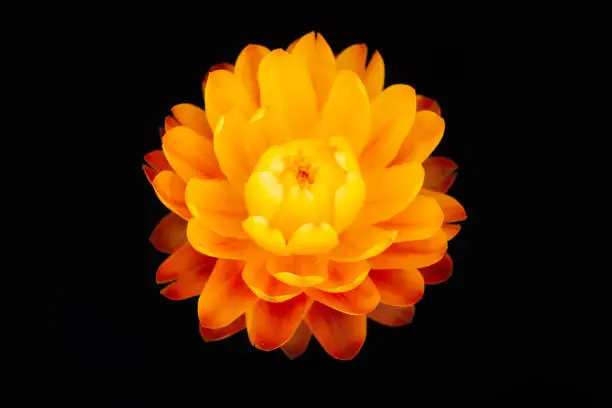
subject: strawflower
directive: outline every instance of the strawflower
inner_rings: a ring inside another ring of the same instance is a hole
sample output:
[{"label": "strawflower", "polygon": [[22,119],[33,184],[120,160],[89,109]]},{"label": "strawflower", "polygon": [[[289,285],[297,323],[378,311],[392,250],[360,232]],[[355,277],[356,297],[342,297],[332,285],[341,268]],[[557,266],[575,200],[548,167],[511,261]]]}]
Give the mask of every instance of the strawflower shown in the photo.
[{"label": "strawflower", "polygon": [[330,356],[348,361],[358,354],[366,340],[367,318],[387,326],[401,326],[410,323],[427,284],[438,284],[450,278],[454,266],[447,252],[448,243],[458,232],[466,214],[462,206],[446,193],[456,178],[456,163],[443,157],[429,157],[441,140],[446,126],[437,102],[417,94],[411,86],[399,84],[384,88],[384,62],[379,52],[374,53],[366,67],[367,51],[365,44],[352,45],[336,56],[321,34],[308,33],[284,50],[248,44],[233,63],[212,66],[203,82],[205,109],[189,104],[175,105],[161,132],[162,148],[146,155],[145,173],[162,203],[172,211],[157,224],[150,239],[155,248],[170,255],[157,270],[157,283],[170,283],[160,291],[168,299],[181,300],[197,296],[201,337],[214,342],[246,329],[251,343],[260,350],[282,349],[291,359],[303,354],[313,335]]}]

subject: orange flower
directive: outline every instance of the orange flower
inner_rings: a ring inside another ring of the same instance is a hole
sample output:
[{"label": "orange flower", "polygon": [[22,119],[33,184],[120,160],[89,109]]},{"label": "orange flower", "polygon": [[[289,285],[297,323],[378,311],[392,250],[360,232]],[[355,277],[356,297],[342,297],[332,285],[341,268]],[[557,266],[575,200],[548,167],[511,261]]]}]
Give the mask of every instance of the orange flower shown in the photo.
[{"label": "orange flower", "polygon": [[233,64],[217,64],[207,73],[203,87],[206,110],[186,103],[174,106],[162,132],[162,149],[146,155],[145,173],[162,203],[172,210],[152,232],[151,241],[158,250],[171,254],[158,269],[156,279],[160,283],[170,282],[161,293],[174,301],[197,296],[201,336],[207,341],[220,340],[246,328],[252,345],[262,350],[282,349],[291,359],[303,353],[313,335],[332,358],[351,359],[361,350],[366,337],[367,317],[389,327],[410,323],[427,284],[437,284],[449,278],[454,267],[446,249],[467,216],[462,206],[446,193],[454,181],[457,166],[450,159],[429,156],[441,140],[445,126],[438,103],[415,93],[413,88],[402,83],[384,88],[384,62],[377,51],[366,66],[367,46],[355,44],[335,56],[323,37],[310,32],[285,49],[270,50],[260,45],[247,45]]}]

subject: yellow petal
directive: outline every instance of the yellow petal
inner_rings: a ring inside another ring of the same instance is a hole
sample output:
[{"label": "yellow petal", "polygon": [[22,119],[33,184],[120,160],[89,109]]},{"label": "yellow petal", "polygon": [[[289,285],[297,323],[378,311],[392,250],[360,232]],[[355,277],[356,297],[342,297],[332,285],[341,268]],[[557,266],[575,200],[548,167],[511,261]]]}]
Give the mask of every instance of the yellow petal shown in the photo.
[{"label": "yellow petal", "polygon": [[368,65],[363,79],[364,85],[368,92],[370,99],[376,98],[382,91],[384,87],[385,68],[383,59],[379,51],[375,51]]},{"label": "yellow petal", "polygon": [[265,261],[261,260],[249,260],[244,269],[242,275],[243,279],[249,288],[261,299],[267,302],[284,302],[297,296],[303,292],[302,288],[288,285],[277,279],[268,272]]},{"label": "yellow petal", "polygon": [[424,240],[404,242],[394,244],[381,254],[369,260],[373,269],[399,269],[422,268],[433,264],[439,261],[444,255],[448,247],[448,242],[445,234],[441,230],[429,238]]},{"label": "yellow petal", "polygon": [[186,103],[176,105],[171,109],[174,116],[183,126],[186,126],[212,141],[212,130],[209,124],[204,110],[194,105]]},{"label": "yellow petal", "polygon": [[240,239],[228,237],[223,237],[210,230],[204,223],[193,217],[189,222],[187,228],[187,238],[191,245],[199,252],[212,257],[239,260],[245,260],[257,255],[261,252],[254,243],[249,239]]},{"label": "yellow petal", "polygon": [[185,126],[179,126],[167,131],[162,140],[164,152],[170,164],[180,177],[186,182],[195,177],[212,178],[223,178],[214,151],[212,142],[204,136]]},{"label": "yellow petal", "polygon": [[240,112],[248,119],[258,109],[247,89],[240,80],[234,73],[223,69],[220,69],[209,73],[205,86],[204,93],[207,119],[212,129],[216,129],[219,119],[236,108]]},{"label": "yellow petal", "polygon": [[242,226],[244,230],[253,241],[261,248],[267,251],[280,256],[288,255],[289,253],[285,239],[281,231],[271,227],[269,222],[264,216],[250,216],[243,222]]},{"label": "yellow petal", "polygon": [[416,94],[413,88],[407,85],[399,84],[388,87],[378,97],[372,101],[372,124],[368,142],[360,158],[361,171],[382,168],[389,164],[396,156],[404,140],[408,134],[415,120],[416,108]]},{"label": "yellow petal", "polygon": [[[297,234],[299,229],[305,225],[309,225],[318,220],[317,204],[311,191],[303,188],[298,185],[294,185],[288,188],[286,186],[284,190],[283,200],[278,209],[272,221],[273,227],[279,229],[289,241]],[[324,232],[326,237],[330,236],[327,229],[321,230],[319,227],[318,232]],[[307,233],[310,233],[310,229],[308,229]],[[299,235],[303,237],[304,233]]]},{"label": "yellow petal", "polygon": [[236,76],[243,84],[249,93],[253,102],[256,106],[260,106],[260,96],[259,85],[257,81],[259,67],[262,60],[270,51],[269,49],[263,46],[254,44],[250,44],[245,47],[237,58],[234,72]]},{"label": "yellow petal", "polygon": [[324,257],[312,256],[286,256],[274,257],[267,258],[266,265],[269,273],[279,280],[289,285],[300,287],[308,287],[320,284],[326,280],[328,275],[328,262]]},{"label": "yellow petal", "polygon": [[442,226],[444,219],[444,213],[434,198],[421,195],[417,195],[414,200],[410,203],[406,209],[384,222],[377,224],[378,227],[390,230],[396,230],[399,232],[394,242],[401,242],[419,240],[428,238],[435,234]]},{"label": "yellow petal", "polygon": [[295,57],[283,50],[278,49],[267,54],[261,62],[258,77],[260,89],[262,107],[274,106],[282,110],[286,116],[290,124],[304,135],[309,134],[316,119],[316,95],[306,67]]},{"label": "yellow petal", "polygon": [[361,78],[363,78],[365,74],[365,67],[367,56],[367,46],[364,44],[355,44],[348,47],[339,54],[336,59],[336,63],[338,71],[345,70],[349,70],[357,74]]},{"label": "yellow petal", "polygon": [[345,263],[333,262],[329,262],[328,271],[328,277],[326,281],[316,286],[315,288],[325,292],[336,293],[348,292],[361,284],[367,277],[371,267],[367,261],[360,261],[358,262],[349,262]]},{"label": "yellow petal", "polygon": [[334,201],[334,222],[333,226],[337,233],[341,233],[348,228],[358,215],[366,199],[366,186],[364,180],[359,176],[355,174],[348,174],[345,183],[339,187],[335,194]]},{"label": "yellow petal", "polygon": [[392,164],[398,164],[413,161],[421,163],[431,154],[441,141],[445,130],[445,123],[443,119],[435,113],[430,111],[425,110],[417,113],[413,125],[400,148],[396,158],[393,160]]},{"label": "yellow petal", "polygon": [[261,216],[269,220],[274,218],[284,198],[284,189],[282,185],[278,180],[276,175],[270,171],[255,172],[250,176],[245,189],[245,198],[248,211],[251,216]]},{"label": "yellow petal", "polygon": [[340,235],[339,240],[339,245],[329,253],[329,259],[340,262],[355,262],[368,259],[381,253],[391,246],[397,234],[397,231],[390,231],[368,226],[356,228],[350,228]]},{"label": "yellow petal", "polygon": [[287,249],[291,254],[298,255],[311,255],[327,253],[338,245],[338,237],[336,232],[330,224],[323,222],[318,223],[311,223],[305,224],[300,227],[294,232],[287,245]]},{"label": "yellow petal", "polygon": [[218,160],[220,169],[237,191],[242,192],[244,188],[244,184],[250,175],[249,159],[245,148],[244,137],[247,132],[246,120],[239,111],[233,111],[221,118],[215,131],[214,144],[214,153]]},{"label": "yellow petal", "polygon": [[463,221],[467,219],[467,215],[465,210],[463,206],[454,198],[446,194],[441,193],[432,191],[426,189],[422,189],[420,194],[434,198],[437,202],[442,210],[444,214],[444,222],[449,223],[458,222]]}]

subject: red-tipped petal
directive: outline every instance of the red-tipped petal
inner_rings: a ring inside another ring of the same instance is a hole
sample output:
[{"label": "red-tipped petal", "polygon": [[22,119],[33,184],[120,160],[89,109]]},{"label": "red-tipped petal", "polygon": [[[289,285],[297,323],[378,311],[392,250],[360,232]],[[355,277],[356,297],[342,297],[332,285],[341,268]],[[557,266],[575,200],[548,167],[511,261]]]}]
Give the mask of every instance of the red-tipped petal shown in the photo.
[{"label": "red-tipped petal", "polygon": [[187,222],[177,215],[171,212],[161,219],[154,229],[149,238],[149,240],[156,249],[162,252],[170,254],[180,248],[186,241],[186,232]]},{"label": "red-tipped petal", "polygon": [[216,259],[202,254],[193,249],[189,243],[185,243],[162,263],[158,269],[156,275],[156,283],[165,283],[193,273],[198,273],[201,271],[206,271],[210,272],[215,265]]},{"label": "red-tipped petal", "polygon": [[172,168],[168,162],[162,150],[156,150],[149,153],[144,156],[145,161],[153,168],[158,171],[167,170],[172,170]]},{"label": "red-tipped petal", "polygon": [[245,322],[245,318],[243,314],[227,326],[217,329],[211,329],[204,327],[200,326],[200,335],[205,341],[210,342],[219,341],[229,337],[241,331],[246,327]]},{"label": "red-tipped petal", "polygon": [[406,269],[404,270],[371,270],[369,275],[376,286],[380,294],[381,302],[389,305],[403,307],[410,306],[418,302],[423,296],[425,288],[425,284],[422,274],[416,269]]},{"label": "red-tipped petal", "polygon": [[375,285],[371,279],[366,278],[363,283],[350,291],[342,293],[331,293],[325,292],[315,289],[307,289],[306,294],[316,301],[346,314],[357,315],[369,313],[376,308],[380,300],[380,295]]},{"label": "red-tipped petal", "polygon": [[405,325],[412,322],[415,312],[415,306],[401,307],[392,306],[381,303],[374,311],[368,314],[368,317],[380,324],[392,327],[397,327]]},{"label": "red-tipped petal", "polygon": [[285,343],[281,348],[281,349],[289,359],[294,359],[298,357],[303,354],[306,350],[310,341],[312,334],[306,323],[302,321],[294,333],[290,340]]},{"label": "red-tipped petal", "polygon": [[452,276],[453,270],[453,262],[451,257],[447,252],[441,260],[434,264],[419,270],[423,277],[425,283],[432,285],[441,283],[446,281]]},{"label": "red-tipped petal", "polygon": [[449,159],[444,157],[428,157],[423,163],[423,167],[425,171],[425,177],[423,187],[430,190],[445,193],[450,189],[455,180],[457,175],[455,172],[458,167],[456,163]]}]

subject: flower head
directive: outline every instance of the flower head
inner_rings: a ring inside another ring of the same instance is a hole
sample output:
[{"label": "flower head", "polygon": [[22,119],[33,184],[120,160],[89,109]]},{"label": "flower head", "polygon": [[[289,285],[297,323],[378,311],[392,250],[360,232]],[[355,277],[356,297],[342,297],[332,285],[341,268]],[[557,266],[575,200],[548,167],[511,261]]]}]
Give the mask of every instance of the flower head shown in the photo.
[{"label": "flower head", "polygon": [[158,283],[172,282],[161,291],[168,298],[178,300],[199,296],[198,309],[202,337],[208,341],[219,340],[246,328],[252,345],[263,350],[282,349],[291,359],[303,353],[313,335],[333,358],[352,359],[364,345],[368,317],[386,326],[401,326],[412,321],[415,305],[424,294],[425,285],[443,282],[451,276],[453,265],[447,253],[448,241],[456,235],[466,215],[462,206],[446,193],[455,179],[457,166],[449,159],[429,156],[441,140],[445,125],[437,102],[417,94],[411,86],[399,84],[384,88],[384,62],[377,51],[366,66],[367,48],[362,44],[354,45],[335,56],[324,37],[310,32],[285,49],[270,50],[260,45],[247,45],[233,64],[217,64],[207,73],[203,86],[205,110],[187,103],[174,106],[162,132],[162,149],[145,155],[145,172],[162,203],[172,211],[156,226],[150,240],[158,250],[171,254],[157,270]]}]

